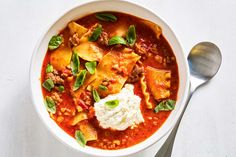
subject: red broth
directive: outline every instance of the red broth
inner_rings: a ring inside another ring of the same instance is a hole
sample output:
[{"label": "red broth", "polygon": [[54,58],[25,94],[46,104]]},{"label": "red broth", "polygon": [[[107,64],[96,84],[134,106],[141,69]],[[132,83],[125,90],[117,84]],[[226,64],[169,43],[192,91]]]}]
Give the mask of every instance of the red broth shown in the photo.
[{"label": "red broth", "polygon": [[[158,40],[152,29],[142,23],[140,19],[136,17],[129,15],[121,13],[114,12],[113,14],[119,19],[115,22],[107,22],[98,20],[95,16],[95,14],[90,14],[78,20],[75,22],[87,28],[91,28],[94,24],[99,23],[103,26],[103,30],[109,35],[114,33],[119,26],[124,26],[135,25],[136,29],[137,39],[136,43],[143,42],[148,46],[155,45],[155,52],[147,48],[146,49],[147,53],[151,53],[151,57],[147,57],[142,58],[144,68],[150,66],[159,69],[165,69],[171,71],[171,80],[170,94],[169,99],[176,100],[178,91],[179,83],[178,68],[173,51],[167,41],[162,34]],[[109,129],[104,129],[100,127],[98,122],[95,116],[83,121],[83,123],[88,123],[92,125],[97,132],[98,138],[97,140],[87,142],[87,145],[90,146],[102,149],[107,149],[109,150],[126,148],[139,143],[145,140],[157,131],[161,127],[168,117],[171,111],[161,112],[156,113],[151,109],[147,109],[146,105],[139,81],[134,83],[134,93],[139,96],[142,100],[140,106],[142,114],[144,118],[145,122],[137,125],[137,127],[127,129],[123,131],[117,131]],[[66,132],[74,138],[75,131],[79,129],[79,125],[73,126],[69,123],[77,111],[70,90],[70,83],[64,80],[65,91],[59,95],[62,100],[56,107],[57,110],[55,114],[51,114],[51,116],[60,127]],[[41,79],[42,83],[46,80],[46,76],[45,72],[47,64],[50,64],[50,59],[51,51],[47,51],[42,67],[41,75]],[[66,28],[60,32],[64,39],[64,43],[67,43],[70,37],[68,28]],[[164,64],[159,62],[155,59],[155,55],[161,56],[167,62]],[[109,52],[113,47],[101,45],[99,46],[107,52]],[[154,107],[162,100],[156,101],[151,94],[151,101]],[[46,90],[42,88],[43,96],[51,96],[51,93]],[[87,113],[93,115],[93,109]],[[83,61],[80,62],[83,64]]]}]

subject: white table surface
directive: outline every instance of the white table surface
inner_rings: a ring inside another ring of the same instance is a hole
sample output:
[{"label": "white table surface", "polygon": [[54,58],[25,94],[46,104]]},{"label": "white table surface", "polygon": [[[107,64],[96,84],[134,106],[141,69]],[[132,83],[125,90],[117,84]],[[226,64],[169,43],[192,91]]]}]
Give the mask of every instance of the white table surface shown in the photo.
[{"label": "white table surface", "polygon": [[[187,55],[192,46],[201,41],[211,41],[215,43],[220,47],[223,57],[222,67],[216,77],[207,85],[198,90],[193,97],[181,123],[176,139],[173,151],[173,157],[236,157],[236,0],[183,0],[179,1],[175,0],[138,0],[138,2],[151,9],[166,21],[174,31],[179,39]],[[81,154],[65,146],[59,142],[49,133],[36,114],[30,97],[28,76],[30,60],[35,45],[41,34],[57,17],[76,4],[80,3],[83,0],[0,0],[0,65],[0,138],[0,157],[80,157]],[[151,157],[155,155],[155,146],[135,156],[144,156]]]}]

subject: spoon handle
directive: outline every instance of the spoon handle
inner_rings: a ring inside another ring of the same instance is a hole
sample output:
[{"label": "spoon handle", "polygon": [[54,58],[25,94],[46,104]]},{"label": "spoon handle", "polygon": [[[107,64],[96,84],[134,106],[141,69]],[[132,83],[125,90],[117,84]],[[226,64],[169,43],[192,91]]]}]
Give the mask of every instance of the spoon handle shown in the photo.
[{"label": "spoon handle", "polygon": [[190,84],[190,90],[186,103],[182,112],[177,122],[176,123],[176,124],[173,129],[172,129],[170,134],[168,138],[167,138],[165,142],[155,156],[156,157],[171,157],[172,150],[174,142],[178,128],[185,111],[192,96],[192,95],[196,88],[195,87],[191,85],[191,82]]}]

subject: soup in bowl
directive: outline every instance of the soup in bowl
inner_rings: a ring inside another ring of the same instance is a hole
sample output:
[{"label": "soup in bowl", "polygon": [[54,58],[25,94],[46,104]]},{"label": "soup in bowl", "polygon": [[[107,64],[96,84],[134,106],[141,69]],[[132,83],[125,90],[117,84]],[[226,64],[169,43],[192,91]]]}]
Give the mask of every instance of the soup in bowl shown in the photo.
[{"label": "soup in bowl", "polygon": [[[142,150],[157,141],[167,133],[176,121],[183,107],[188,91],[188,73],[186,61],[181,48],[176,38],[168,26],[154,14],[143,8],[134,4],[122,1],[100,1],[90,3],[74,8],[57,21],[44,36],[42,40],[37,48],[32,60],[31,71],[31,83],[33,99],[42,119],[56,136],[63,141],[74,148],[83,152],[94,155],[109,156],[117,156],[127,155]],[[88,12],[88,8],[97,6],[93,12]],[[109,5],[112,7],[108,11],[103,5]]]}]

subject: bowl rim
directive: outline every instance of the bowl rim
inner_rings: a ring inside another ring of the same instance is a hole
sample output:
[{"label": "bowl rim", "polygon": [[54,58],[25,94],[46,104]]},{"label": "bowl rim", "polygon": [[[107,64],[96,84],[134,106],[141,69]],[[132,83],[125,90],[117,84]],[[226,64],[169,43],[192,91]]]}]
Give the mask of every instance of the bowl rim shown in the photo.
[{"label": "bowl rim", "polygon": [[[48,32],[50,28],[54,26],[57,22],[70,12],[75,9],[83,6],[93,4],[91,3],[104,2],[109,2],[109,0],[90,0],[85,2],[80,2],[71,7],[65,11],[56,18],[53,21],[49,26],[45,28],[45,31],[43,31],[34,49],[31,59],[30,63],[29,76],[31,98],[32,100],[38,115],[43,122],[46,127],[53,135],[57,139],[62,143],[67,146],[81,153],[84,153],[88,155],[103,156],[103,157],[108,156],[117,156],[115,157],[129,155],[137,153],[145,149],[158,142],[159,141],[172,130],[180,116],[186,104],[187,98],[189,93],[190,83],[190,75],[186,57],[183,50],[182,46],[179,41],[175,34],[169,25],[158,15],[152,10],[150,8],[144,7],[140,4],[141,3],[131,1],[123,0],[115,0],[117,1],[126,3],[142,9],[150,13],[151,14],[153,14],[161,20],[168,28],[176,40],[177,44],[178,44],[182,54],[184,58],[183,59],[184,63],[183,63],[186,68],[186,87],[183,96],[182,102],[180,107],[173,120],[167,128],[165,132],[161,134],[159,139],[157,139],[151,143],[136,150],[128,151],[126,153],[122,153],[122,151],[124,151],[133,146],[131,146],[127,148],[115,150],[108,150],[98,149],[102,152],[107,152],[103,154],[99,154],[82,149],[77,149],[71,145],[66,142],[55,133],[56,132],[47,125],[49,125],[43,118],[36,104],[37,104],[35,97],[34,99],[34,95],[33,86],[34,80],[32,80],[33,70],[33,65],[36,58],[36,55],[43,39],[44,39]],[[138,144],[142,143],[151,137],[151,136],[144,140]],[[114,152],[119,152],[120,154],[116,153]],[[171,47],[173,46],[169,43]],[[106,11],[108,10],[103,10]]]}]

